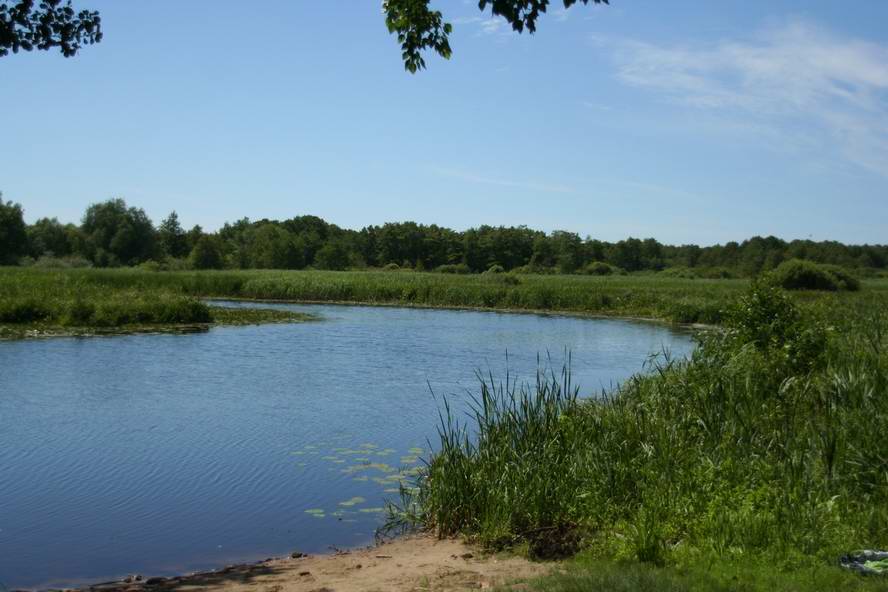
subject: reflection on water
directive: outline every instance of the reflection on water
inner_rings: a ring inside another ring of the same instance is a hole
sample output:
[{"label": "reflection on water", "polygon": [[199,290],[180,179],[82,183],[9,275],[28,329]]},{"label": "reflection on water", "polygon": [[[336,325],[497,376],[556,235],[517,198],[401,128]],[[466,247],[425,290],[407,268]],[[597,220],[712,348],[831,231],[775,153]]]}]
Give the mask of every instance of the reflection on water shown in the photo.
[{"label": "reflection on water", "polygon": [[575,383],[590,395],[642,369],[648,355],[666,349],[683,356],[692,346],[690,337],[657,325],[611,320],[583,320],[565,317],[387,308],[292,305],[276,305],[321,314],[326,322],[214,329],[206,334],[0,342],[0,584],[10,587],[61,586],[134,574],[169,575],[300,550],[315,552],[370,543],[386,499],[396,495],[398,484],[416,470],[436,430],[437,406],[429,390],[450,395],[456,407],[476,385],[475,370],[503,374],[507,363],[512,374],[533,380],[538,354],[571,351]]}]

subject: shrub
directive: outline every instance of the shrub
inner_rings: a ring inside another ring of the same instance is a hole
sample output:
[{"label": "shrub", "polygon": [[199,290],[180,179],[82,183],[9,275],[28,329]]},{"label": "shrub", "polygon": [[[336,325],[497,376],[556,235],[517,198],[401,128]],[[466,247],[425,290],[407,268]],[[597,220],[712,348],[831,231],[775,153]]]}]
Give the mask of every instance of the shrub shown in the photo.
[{"label": "shrub", "polygon": [[493,264],[483,273],[488,274],[500,274],[506,272],[502,265],[497,264]]},{"label": "shrub", "polygon": [[859,279],[850,273],[847,269],[837,265],[823,264],[820,267],[835,277],[840,290],[854,291],[858,291],[861,287]]},{"label": "shrub", "polygon": [[456,264],[447,264],[438,266],[435,270],[440,273],[461,274],[467,274],[471,273],[470,267],[464,263],[460,263]]},{"label": "shrub", "polygon": [[78,255],[73,255],[64,257],[41,256],[40,258],[33,262],[33,266],[38,268],[59,269],[84,268],[92,267],[92,263],[87,259]]},{"label": "shrub", "polygon": [[852,276],[845,270],[837,266],[820,265],[810,261],[793,259],[780,264],[768,276],[771,282],[783,288],[790,290],[818,290],[831,291],[844,290],[855,291],[860,289],[860,282]]},{"label": "shrub", "polygon": [[605,276],[622,273],[621,269],[605,262],[597,261],[593,261],[585,266],[583,269],[583,273],[589,275]]},{"label": "shrub", "polygon": [[389,263],[382,268],[383,271],[397,271],[401,269],[401,267],[396,263]]}]

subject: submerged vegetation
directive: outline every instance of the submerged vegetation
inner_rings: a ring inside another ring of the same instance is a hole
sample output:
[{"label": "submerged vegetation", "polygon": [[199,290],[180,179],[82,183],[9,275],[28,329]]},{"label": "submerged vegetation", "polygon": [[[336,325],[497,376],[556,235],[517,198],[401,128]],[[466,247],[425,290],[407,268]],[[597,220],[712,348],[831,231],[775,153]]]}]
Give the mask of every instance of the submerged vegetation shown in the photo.
[{"label": "submerged vegetation", "polygon": [[[442,414],[439,445],[413,488],[403,488],[401,507],[392,509],[394,520],[427,528],[443,536],[463,535],[492,548],[523,546],[533,556],[566,556],[582,550],[585,557],[638,561],[655,565],[701,565],[707,562],[768,562],[772,565],[827,566],[852,549],[888,547],[888,364],[888,309],[847,302],[840,310],[817,301],[800,307],[782,289],[754,282],[725,313],[725,329],[704,334],[690,360],[656,359],[647,374],[638,375],[602,397],[581,400],[570,382],[569,366],[560,374],[544,371],[531,386],[485,378],[468,424],[459,421],[445,405]],[[582,577],[550,580],[551,589],[579,590]],[[645,589],[737,589],[727,585],[692,588],[692,578],[683,585],[651,587]],[[600,584],[602,590],[630,589]]]}]

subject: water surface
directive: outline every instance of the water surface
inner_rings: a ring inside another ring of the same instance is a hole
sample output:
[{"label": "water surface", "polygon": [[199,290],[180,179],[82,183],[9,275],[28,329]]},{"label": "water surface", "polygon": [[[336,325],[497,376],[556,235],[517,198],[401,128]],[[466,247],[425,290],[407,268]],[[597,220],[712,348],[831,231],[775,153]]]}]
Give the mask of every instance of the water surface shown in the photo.
[{"label": "water surface", "polygon": [[476,369],[503,375],[507,362],[512,374],[533,380],[539,354],[551,352],[558,365],[564,350],[571,350],[574,380],[588,396],[641,370],[649,355],[667,349],[684,356],[692,347],[691,337],[658,325],[615,320],[455,311],[340,306],[274,305],[322,315],[326,321],[306,324],[217,328],[202,334],[17,341],[0,343],[0,587],[60,587],[116,578],[127,574],[170,575],[298,551],[317,552],[371,543],[385,498],[391,498],[400,478],[415,468],[437,426],[437,405],[428,389],[451,396],[455,407],[463,410],[467,391],[477,392]]}]

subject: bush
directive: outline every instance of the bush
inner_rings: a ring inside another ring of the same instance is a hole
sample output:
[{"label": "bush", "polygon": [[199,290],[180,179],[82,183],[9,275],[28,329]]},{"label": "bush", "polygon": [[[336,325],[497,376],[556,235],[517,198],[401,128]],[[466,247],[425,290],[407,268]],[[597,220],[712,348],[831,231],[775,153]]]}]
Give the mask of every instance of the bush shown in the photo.
[{"label": "bush", "polygon": [[382,268],[383,271],[398,271],[402,268],[396,263],[389,263]]},{"label": "bush", "polygon": [[59,269],[84,268],[92,267],[92,263],[87,259],[78,255],[73,255],[64,257],[42,256],[33,262],[33,266],[38,268]]},{"label": "bush", "polygon": [[781,264],[768,275],[769,280],[776,285],[789,290],[814,290],[833,291],[844,290],[855,291],[860,289],[860,282],[852,276],[845,270],[837,266],[820,265],[810,261],[792,259]]},{"label": "bush", "polygon": [[506,272],[502,265],[497,264],[493,264],[483,273],[488,274],[500,274]]},{"label": "bush", "polygon": [[850,273],[847,269],[837,265],[823,264],[820,267],[835,277],[838,283],[840,290],[855,291],[859,291],[861,286],[859,279]]},{"label": "bush", "polygon": [[470,267],[464,263],[460,263],[456,264],[447,264],[438,266],[435,271],[440,273],[461,274],[467,274],[471,273]]},{"label": "bush", "polygon": [[593,261],[585,266],[582,271],[583,273],[589,275],[606,276],[623,273],[621,268],[599,261]]}]

